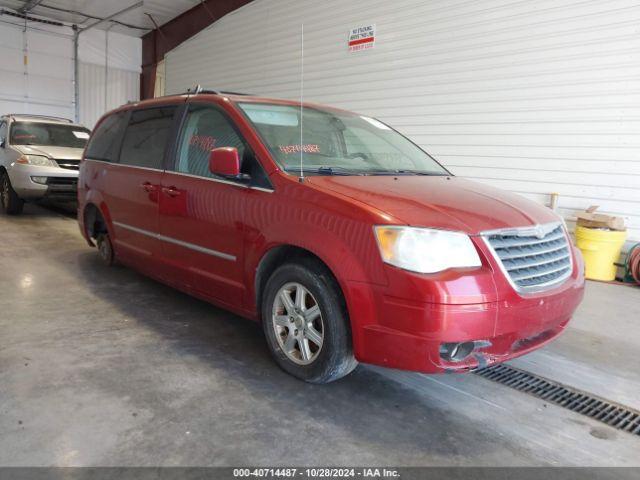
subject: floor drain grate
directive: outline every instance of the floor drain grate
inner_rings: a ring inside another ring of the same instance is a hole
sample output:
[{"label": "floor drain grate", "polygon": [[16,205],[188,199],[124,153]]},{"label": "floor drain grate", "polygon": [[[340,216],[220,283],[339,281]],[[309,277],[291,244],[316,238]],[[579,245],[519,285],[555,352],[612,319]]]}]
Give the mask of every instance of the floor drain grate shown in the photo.
[{"label": "floor drain grate", "polygon": [[585,392],[567,387],[531,373],[504,364],[500,364],[474,371],[477,375],[526,393],[597,420],[615,428],[640,436],[640,412],[619,404],[614,403]]}]

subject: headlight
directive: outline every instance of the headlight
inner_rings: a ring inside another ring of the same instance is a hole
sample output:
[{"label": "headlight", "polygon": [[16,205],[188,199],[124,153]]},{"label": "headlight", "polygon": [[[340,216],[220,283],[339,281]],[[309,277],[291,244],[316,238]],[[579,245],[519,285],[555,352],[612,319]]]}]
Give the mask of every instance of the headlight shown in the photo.
[{"label": "headlight", "polygon": [[406,270],[422,273],[433,273],[456,267],[481,267],[481,261],[475,248],[469,236],[462,233],[440,230],[421,228],[394,226],[375,226],[375,233],[382,258],[384,262]]},{"label": "headlight", "polygon": [[38,155],[29,155],[25,154],[20,157],[17,161],[17,163],[26,164],[37,166],[57,167],[59,165],[52,160],[44,156]]}]

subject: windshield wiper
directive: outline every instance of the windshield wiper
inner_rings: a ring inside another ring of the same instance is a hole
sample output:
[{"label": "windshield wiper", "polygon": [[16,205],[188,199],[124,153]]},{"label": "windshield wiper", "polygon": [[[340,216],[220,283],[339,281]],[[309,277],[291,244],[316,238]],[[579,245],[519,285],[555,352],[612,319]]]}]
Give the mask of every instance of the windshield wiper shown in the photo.
[{"label": "windshield wiper", "polygon": [[[352,170],[341,167],[333,166],[323,166],[316,168],[312,168],[304,167],[302,170],[303,173],[309,173],[323,175],[362,175],[362,172]],[[294,173],[296,172],[300,172],[300,168],[290,167],[285,169],[285,171]]]},{"label": "windshield wiper", "polygon": [[367,170],[364,172],[368,175],[409,175],[432,176],[448,176],[448,173],[432,172],[415,170],[407,169],[373,169],[371,170]]},{"label": "windshield wiper", "polygon": [[401,169],[396,171],[399,173],[403,173],[419,175],[426,176],[449,176],[449,174],[445,172],[435,172],[425,171]]}]

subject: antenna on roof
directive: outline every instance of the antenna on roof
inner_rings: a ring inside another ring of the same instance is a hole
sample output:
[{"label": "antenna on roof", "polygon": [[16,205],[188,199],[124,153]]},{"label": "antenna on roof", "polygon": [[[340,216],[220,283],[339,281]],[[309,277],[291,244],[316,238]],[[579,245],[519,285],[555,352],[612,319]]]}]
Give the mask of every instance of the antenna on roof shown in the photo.
[{"label": "antenna on roof", "polygon": [[203,91],[201,84],[197,84],[193,89],[191,88],[187,89],[186,95],[196,95]]},{"label": "antenna on roof", "polygon": [[304,182],[303,157],[303,104],[304,82],[304,24],[301,24],[301,64],[300,87],[300,153],[300,174],[299,181],[300,183]]}]

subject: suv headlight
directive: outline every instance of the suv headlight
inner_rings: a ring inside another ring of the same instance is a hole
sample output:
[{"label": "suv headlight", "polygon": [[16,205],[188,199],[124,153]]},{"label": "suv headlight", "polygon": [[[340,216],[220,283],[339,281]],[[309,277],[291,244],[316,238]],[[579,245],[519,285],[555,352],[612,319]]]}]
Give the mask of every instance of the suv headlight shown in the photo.
[{"label": "suv headlight", "polygon": [[23,154],[17,161],[17,163],[26,164],[37,166],[56,167],[58,166],[56,162],[44,156],[38,155]]},{"label": "suv headlight", "polygon": [[423,228],[395,226],[375,226],[375,233],[379,249],[384,262],[406,270],[421,273],[433,273],[456,267],[478,267],[482,265],[475,247],[467,234],[456,232]]}]

